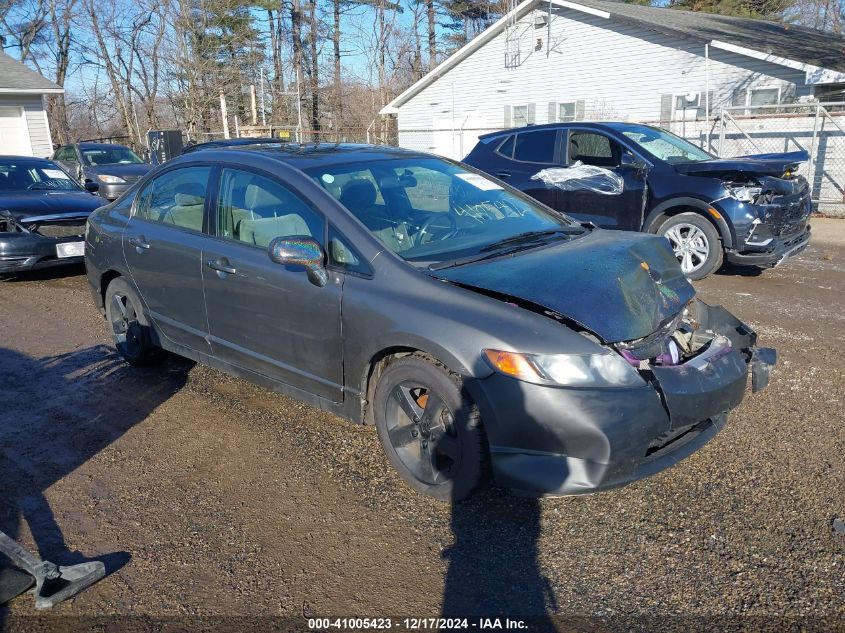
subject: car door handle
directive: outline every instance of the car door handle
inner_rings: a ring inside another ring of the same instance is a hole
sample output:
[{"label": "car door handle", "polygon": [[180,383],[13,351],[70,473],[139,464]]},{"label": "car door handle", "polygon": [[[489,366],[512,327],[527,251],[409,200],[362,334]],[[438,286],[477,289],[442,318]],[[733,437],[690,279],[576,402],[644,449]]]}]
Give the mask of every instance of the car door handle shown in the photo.
[{"label": "car door handle", "polygon": [[511,177],[511,173],[507,172],[497,172],[496,176],[501,179],[506,179],[510,177]]},{"label": "car door handle", "polygon": [[139,253],[150,248],[151,245],[145,240],[144,236],[140,236],[136,238],[130,238],[129,243],[137,249]]},{"label": "car door handle", "polygon": [[228,261],[224,258],[217,260],[207,260],[206,265],[210,268],[216,271],[228,274],[234,274],[238,271],[236,268],[228,264]]}]

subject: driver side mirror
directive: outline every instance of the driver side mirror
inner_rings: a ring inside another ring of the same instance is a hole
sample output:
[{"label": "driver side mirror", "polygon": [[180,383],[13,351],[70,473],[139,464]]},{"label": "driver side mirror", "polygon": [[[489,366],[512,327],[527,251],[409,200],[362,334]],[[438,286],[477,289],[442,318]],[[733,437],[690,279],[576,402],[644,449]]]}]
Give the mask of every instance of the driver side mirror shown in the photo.
[{"label": "driver side mirror", "polygon": [[98,183],[93,181],[86,181],[84,184],[84,188],[91,193],[97,193],[100,187]]},{"label": "driver side mirror", "polygon": [[281,265],[301,266],[305,268],[309,281],[319,287],[325,286],[328,280],[328,276],[325,266],[325,254],[322,248],[311,236],[287,236],[274,238],[268,246],[268,256],[274,262]]}]

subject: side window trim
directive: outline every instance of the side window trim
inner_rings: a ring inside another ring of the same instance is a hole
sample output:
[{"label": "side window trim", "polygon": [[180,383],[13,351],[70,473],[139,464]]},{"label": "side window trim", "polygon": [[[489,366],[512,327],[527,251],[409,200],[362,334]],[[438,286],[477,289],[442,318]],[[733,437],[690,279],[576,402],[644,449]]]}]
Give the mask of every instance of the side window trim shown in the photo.
[{"label": "side window trim", "polygon": [[372,268],[356,248],[349,246],[353,253],[359,261],[359,270],[347,267],[334,261],[331,250],[332,246],[331,243],[334,238],[339,239],[345,244],[351,244],[351,242],[332,222],[326,222],[327,231],[325,252],[326,250],[326,267],[331,270],[344,274],[352,275],[368,279],[373,278],[374,273]]}]

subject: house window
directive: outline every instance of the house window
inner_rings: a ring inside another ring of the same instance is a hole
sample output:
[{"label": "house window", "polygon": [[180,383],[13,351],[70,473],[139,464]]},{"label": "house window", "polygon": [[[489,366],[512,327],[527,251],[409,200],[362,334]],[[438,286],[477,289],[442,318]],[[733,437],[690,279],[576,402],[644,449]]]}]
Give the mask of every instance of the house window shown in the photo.
[{"label": "house window", "polygon": [[513,106],[513,127],[520,127],[530,124],[529,115],[529,107],[526,105]]},{"label": "house window", "polygon": [[562,102],[558,104],[558,116],[557,118],[558,122],[570,122],[576,120],[576,102]]},{"label": "house window", "polygon": [[754,106],[775,105],[779,103],[780,99],[780,88],[757,88],[757,89],[748,89],[748,106]]},{"label": "house window", "polygon": [[697,110],[700,106],[700,93],[688,93],[675,95],[675,112],[681,112],[692,109]]}]

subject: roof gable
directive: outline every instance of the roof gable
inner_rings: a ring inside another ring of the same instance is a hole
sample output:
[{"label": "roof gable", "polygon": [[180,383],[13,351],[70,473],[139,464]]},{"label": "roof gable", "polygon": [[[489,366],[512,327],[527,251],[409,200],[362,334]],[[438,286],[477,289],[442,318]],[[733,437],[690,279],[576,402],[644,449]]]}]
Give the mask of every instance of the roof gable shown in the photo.
[{"label": "roof gable", "polygon": [[28,93],[33,94],[56,93],[65,92],[62,88],[0,50],[0,93]]},{"label": "roof gable", "polygon": [[845,82],[845,38],[835,34],[767,21],[631,4],[617,0],[523,0],[519,5],[420,79],[381,110],[380,114],[393,114],[407,101],[498,35],[512,18],[519,19],[532,10],[550,5],[579,11],[603,18],[624,22],[667,35],[700,41],[715,47],[807,72],[807,83]]}]

